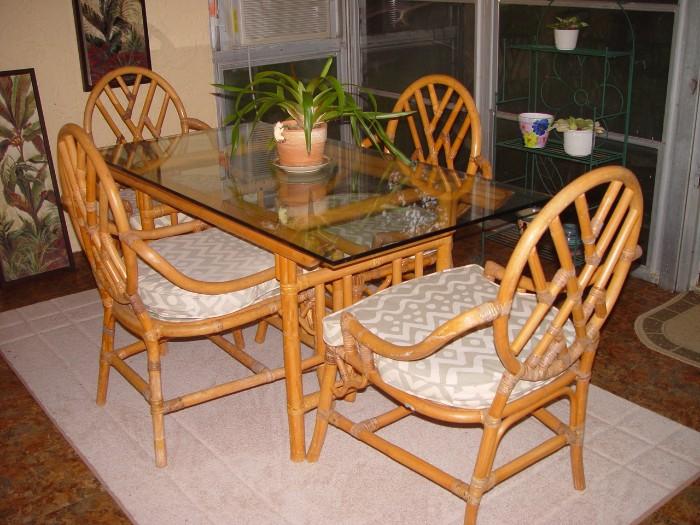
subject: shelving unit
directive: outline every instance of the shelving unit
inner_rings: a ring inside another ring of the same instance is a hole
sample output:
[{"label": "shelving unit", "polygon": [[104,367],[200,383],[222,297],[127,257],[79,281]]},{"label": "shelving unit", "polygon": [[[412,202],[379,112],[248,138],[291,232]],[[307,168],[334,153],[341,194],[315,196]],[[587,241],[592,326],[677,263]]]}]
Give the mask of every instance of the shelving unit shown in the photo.
[{"label": "shelving unit", "polygon": [[[542,183],[537,177],[550,176],[553,169],[559,174],[556,161],[563,161],[583,165],[581,172],[604,164],[615,163],[626,164],[629,129],[629,116],[634,65],[634,32],[630,21],[619,0],[617,4],[628,26],[628,47],[624,49],[595,49],[582,47],[567,51],[558,50],[552,45],[541,44],[542,32],[549,9],[557,0],[550,0],[541,17],[532,43],[503,43],[502,54],[500,90],[496,97],[495,132],[494,136],[498,138],[498,122],[503,119],[504,108],[509,108],[512,114],[525,111],[549,113],[559,118],[571,115],[600,121],[605,129],[609,129],[608,123],[622,119],[621,135],[623,139],[617,143],[598,137],[591,155],[584,157],[572,157],[564,152],[561,139],[552,132],[545,148],[539,149],[525,148],[520,135],[496,139],[494,164],[497,165],[499,148],[521,151],[524,156],[524,168],[521,183],[529,188],[555,191],[568,180],[560,176],[562,184]],[[528,94],[508,97],[509,79],[509,58],[516,52],[525,53],[528,61],[529,80]],[[611,72],[616,68],[626,68],[625,85],[615,85]],[[547,163],[548,173],[542,174],[543,159],[552,159]],[[600,73],[599,78],[591,78],[591,71]],[[555,92],[556,103],[550,101]],[[593,88],[597,93],[591,93],[587,88]],[[587,67],[596,61],[595,67]],[[552,85],[562,87],[555,90]]]},{"label": "shelving unit", "polygon": [[[567,173],[579,175],[598,166],[615,163],[626,165],[629,130],[629,117],[634,69],[634,33],[631,22],[620,1],[616,3],[628,27],[627,46],[623,49],[577,47],[568,51],[558,50],[553,45],[541,44],[543,31],[552,31],[545,27],[550,9],[557,0],[550,0],[539,19],[536,32],[531,43],[511,43],[504,41],[502,46],[500,87],[497,94],[494,127],[494,171],[499,174],[498,162],[499,152],[517,151],[523,154],[523,170],[517,176],[500,179],[526,188],[554,193],[569,182],[569,177],[561,172],[564,167]],[[572,157],[564,152],[561,135],[552,131],[545,147],[540,149],[526,148],[516,124],[510,137],[499,133],[499,122],[516,119],[519,112],[537,112],[553,114],[555,119],[573,116],[593,119],[600,122],[607,131],[614,122],[616,135],[623,140],[610,140],[604,135],[597,137],[592,153],[584,157]],[[517,242],[520,232],[514,223],[508,222],[489,231],[487,238],[511,246]],[[524,91],[523,84],[527,83],[527,93],[512,93],[511,60],[515,62],[517,57],[521,81],[519,87]],[[523,68],[529,73],[526,82],[522,81]]]}]

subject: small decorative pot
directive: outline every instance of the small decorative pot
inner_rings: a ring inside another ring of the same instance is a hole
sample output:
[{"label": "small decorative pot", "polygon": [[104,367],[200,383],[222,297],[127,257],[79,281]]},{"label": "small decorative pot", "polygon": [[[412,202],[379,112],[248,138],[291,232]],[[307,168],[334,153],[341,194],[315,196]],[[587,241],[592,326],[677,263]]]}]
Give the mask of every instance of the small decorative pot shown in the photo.
[{"label": "small decorative pot", "polygon": [[292,167],[309,166],[316,166],[324,164],[324,152],[327,135],[327,128],[326,123],[319,124],[312,129],[311,140],[311,151],[307,153],[304,132],[293,120],[283,121],[284,128],[282,132],[283,140],[277,142],[278,160],[278,164],[282,166]]},{"label": "small decorative pot", "polygon": [[555,47],[559,50],[572,50],[576,48],[577,41],[579,33],[579,29],[554,29],[554,35]]},{"label": "small decorative pot", "polygon": [[563,142],[564,150],[568,155],[577,157],[586,156],[591,154],[595,138],[593,130],[570,130],[565,132],[564,133],[564,140]]},{"label": "small decorative pot", "polygon": [[523,139],[525,148],[543,148],[547,141],[549,133],[549,127],[552,123],[554,118],[552,114],[538,113],[520,113],[518,116],[519,125]]}]

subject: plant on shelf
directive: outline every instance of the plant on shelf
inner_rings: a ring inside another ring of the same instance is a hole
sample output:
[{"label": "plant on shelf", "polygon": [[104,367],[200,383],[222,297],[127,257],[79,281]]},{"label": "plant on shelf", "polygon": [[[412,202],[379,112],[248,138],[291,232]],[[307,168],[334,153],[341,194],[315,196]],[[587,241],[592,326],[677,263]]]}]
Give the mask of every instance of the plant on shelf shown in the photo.
[{"label": "plant on shelf", "polygon": [[554,29],[554,33],[555,47],[559,50],[571,50],[575,49],[580,29],[588,27],[587,23],[581,20],[576,16],[569,17],[556,17],[556,22],[548,25],[549,28]]},{"label": "plant on shelf", "polygon": [[251,81],[243,87],[220,84],[214,86],[234,95],[233,110],[224,123],[232,125],[232,141],[234,151],[238,144],[240,125],[250,118],[254,126],[273,108],[281,109],[291,119],[276,123],[274,133],[279,156],[278,163],[284,166],[316,166],[324,164],[323,147],[325,146],[327,122],[343,119],[349,120],[353,136],[359,144],[366,135],[378,150],[385,148],[397,158],[406,163],[410,163],[409,159],[394,145],[385,132],[384,123],[388,120],[408,115],[413,112],[378,112],[376,100],[373,94],[362,88],[356,88],[366,100],[368,109],[363,109],[349,89],[354,86],[342,84],[329,72],[334,58],[329,57],[319,75],[305,83],[280,71],[263,71],[256,73]]},{"label": "plant on shelf", "polygon": [[570,17],[556,17],[556,22],[553,23],[546,26],[552,29],[566,30],[581,29],[589,26],[585,21],[580,20],[577,16],[572,16]]},{"label": "plant on shelf", "polygon": [[605,130],[598,121],[595,122],[591,119],[579,118],[571,116],[567,118],[561,118],[554,121],[549,129],[555,129],[564,135],[564,149],[567,154],[578,157],[591,154],[595,139],[595,134],[603,134]]}]

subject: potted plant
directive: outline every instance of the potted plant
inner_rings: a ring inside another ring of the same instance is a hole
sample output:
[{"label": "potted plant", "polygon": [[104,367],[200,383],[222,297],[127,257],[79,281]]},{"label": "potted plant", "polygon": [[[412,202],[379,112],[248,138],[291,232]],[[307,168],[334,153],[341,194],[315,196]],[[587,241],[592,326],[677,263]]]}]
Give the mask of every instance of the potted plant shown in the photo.
[{"label": "potted plant", "polygon": [[554,29],[554,38],[556,50],[571,50],[575,49],[580,29],[588,26],[588,24],[575,16],[569,17],[556,17],[556,22],[548,25],[549,28]]},{"label": "potted plant", "polygon": [[564,150],[567,154],[577,157],[590,155],[594,144],[595,134],[601,134],[605,131],[598,121],[595,122],[591,119],[571,117],[558,119],[551,125],[550,129],[554,129],[563,134],[563,139]]},{"label": "potted plant", "polygon": [[326,138],[327,122],[340,119],[349,119],[354,139],[360,144],[364,135],[380,150],[385,147],[393,155],[404,162],[411,163],[408,159],[393,143],[386,134],[383,122],[388,120],[407,115],[413,112],[384,113],[378,111],[375,97],[365,89],[357,88],[366,98],[369,109],[363,109],[349,90],[334,77],[328,74],[333,60],[330,56],[319,75],[305,83],[279,71],[263,71],[256,73],[251,81],[243,87],[218,84],[214,86],[234,95],[233,111],[226,119],[225,124],[232,124],[232,138],[233,148],[237,148],[240,125],[245,119],[252,119],[253,127],[273,108],[280,108],[291,118],[275,125],[274,135],[279,157],[277,164],[284,167],[298,167],[302,166],[321,167],[327,160],[322,153]]}]

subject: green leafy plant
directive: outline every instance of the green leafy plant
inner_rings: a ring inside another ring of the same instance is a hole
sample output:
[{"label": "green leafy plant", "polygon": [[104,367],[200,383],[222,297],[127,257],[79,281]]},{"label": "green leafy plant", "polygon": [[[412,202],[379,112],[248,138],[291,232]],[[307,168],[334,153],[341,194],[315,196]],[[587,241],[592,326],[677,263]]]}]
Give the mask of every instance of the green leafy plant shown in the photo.
[{"label": "green leafy plant", "polygon": [[257,73],[249,83],[242,87],[220,84],[214,84],[218,88],[234,95],[233,111],[226,119],[225,124],[232,124],[232,140],[234,151],[238,144],[240,124],[251,119],[254,127],[273,108],[281,109],[304,130],[307,151],[311,150],[311,132],[314,125],[346,118],[350,124],[353,136],[359,145],[365,135],[378,150],[385,147],[397,158],[406,163],[411,163],[408,159],[393,143],[387,135],[383,123],[388,120],[408,115],[413,112],[394,112],[390,113],[378,111],[375,97],[365,89],[358,87],[351,91],[357,91],[365,98],[368,109],[364,109],[357,101],[349,88],[353,86],[342,84],[329,73],[333,58],[329,57],[319,75],[305,83],[284,73],[277,71],[264,71]]},{"label": "green leafy plant", "polygon": [[581,20],[576,16],[569,17],[556,17],[556,22],[548,25],[547,27],[553,29],[565,30],[580,29],[588,27],[587,23]]},{"label": "green leafy plant", "polygon": [[559,132],[562,132],[578,130],[592,130],[597,134],[601,134],[605,132],[605,130],[599,122],[595,122],[591,119],[578,118],[571,116],[567,118],[561,118],[554,121],[548,129],[555,129]]}]

